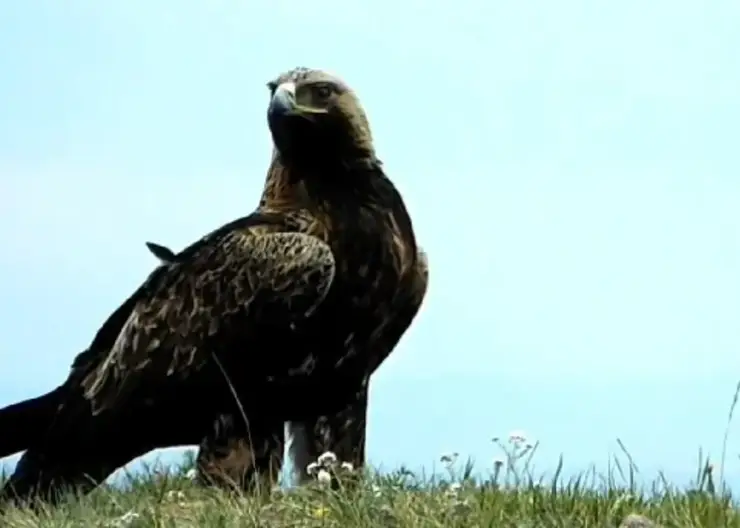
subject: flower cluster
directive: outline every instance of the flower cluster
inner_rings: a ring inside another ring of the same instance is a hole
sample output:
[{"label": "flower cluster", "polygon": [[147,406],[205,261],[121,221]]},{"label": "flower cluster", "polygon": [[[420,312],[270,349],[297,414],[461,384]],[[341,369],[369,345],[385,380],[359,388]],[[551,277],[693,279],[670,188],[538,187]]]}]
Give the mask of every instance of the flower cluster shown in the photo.
[{"label": "flower cluster", "polygon": [[353,465],[349,462],[340,462],[337,457],[333,452],[327,451],[320,455],[315,462],[310,463],[306,469],[308,475],[314,477],[321,485],[329,485],[332,481],[332,477],[341,472],[346,474],[354,471]]}]

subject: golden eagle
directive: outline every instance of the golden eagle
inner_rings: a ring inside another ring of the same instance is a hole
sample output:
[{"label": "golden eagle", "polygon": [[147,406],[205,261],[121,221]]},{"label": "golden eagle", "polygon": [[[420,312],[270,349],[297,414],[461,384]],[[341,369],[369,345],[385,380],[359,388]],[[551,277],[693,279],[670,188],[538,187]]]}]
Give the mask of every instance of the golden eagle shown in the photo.
[{"label": "golden eagle", "polygon": [[[305,468],[322,453],[328,451],[335,453],[341,461],[351,463],[354,468],[361,469],[365,461],[365,442],[369,376],[384,358],[388,356],[413,321],[425,296],[428,278],[427,256],[419,249],[417,264],[408,274],[389,313],[385,327],[377,333],[375,343],[376,357],[367,366],[366,378],[341,411],[329,416],[321,416],[306,423],[284,423],[279,418],[274,421],[272,431],[267,430],[258,438],[253,431],[248,441],[245,423],[238,416],[220,415],[213,424],[213,430],[201,443],[197,458],[198,477],[201,482],[227,487],[234,486],[252,490],[257,484],[268,490],[274,486],[282,466],[286,443],[294,466],[293,480],[303,481],[309,478]],[[175,262],[177,256],[169,247],[147,241],[147,248],[164,264]]]},{"label": "golden eagle", "polygon": [[[33,399],[0,411],[0,430],[18,437],[14,445],[27,450],[0,495],[0,500],[37,496],[53,501],[59,489],[72,485],[84,493],[130,460],[156,448],[224,438],[224,432],[212,432],[225,416],[246,418],[244,438],[268,439],[283,420],[315,421],[325,440],[351,438],[358,445],[363,440],[367,378],[387,356],[405,329],[394,329],[405,313],[417,311],[424,293],[418,294],[419,259],[412,223],[399,192],[385,174],[375,153],[367,119],[354,92],[341,79],[320,70],[296,67],[268,84],[271,92],[267,118],[275,149],[263,195],[257,210],[214,231],[163,262],[103,324],[87,349],[75,359],[68,380],[34,405]],[[353,419],[336,419],[342,407],[356,413]]]}]

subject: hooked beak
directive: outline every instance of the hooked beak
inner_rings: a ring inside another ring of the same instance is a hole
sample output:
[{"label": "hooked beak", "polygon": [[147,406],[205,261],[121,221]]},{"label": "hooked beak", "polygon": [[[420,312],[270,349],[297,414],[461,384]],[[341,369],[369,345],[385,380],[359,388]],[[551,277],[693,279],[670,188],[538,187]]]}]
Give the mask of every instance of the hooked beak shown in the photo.
[{"label": "hooked beak", "polygon": [[311,107],[298,104],[296,100],[296,87],[294,82],[286,82],[279,85],[274,92],[268,108],[268,116],[270,120],[278,119],[286,117],[296,116],[309,117],[313,115],[327,113],[325,109]]}]

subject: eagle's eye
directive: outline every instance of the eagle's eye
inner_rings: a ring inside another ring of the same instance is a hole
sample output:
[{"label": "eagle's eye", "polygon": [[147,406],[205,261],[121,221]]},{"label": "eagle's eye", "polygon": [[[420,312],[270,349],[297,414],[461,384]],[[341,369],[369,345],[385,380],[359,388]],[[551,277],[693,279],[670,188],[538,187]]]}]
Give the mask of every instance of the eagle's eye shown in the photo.
[{"label": "eagle's eye", "polygon": [[333,89],[331,85],[327,83],[320,83],[322,84],[317,84],[313,86],[313,91],[317,98],[322,101],[326,101],[333,93]]},{"label": "eagle's eye", "polygon": [[274,94],[275,91],[278,85],[275,81],[271,81],[266,84],[266,85],[271,95]]}]

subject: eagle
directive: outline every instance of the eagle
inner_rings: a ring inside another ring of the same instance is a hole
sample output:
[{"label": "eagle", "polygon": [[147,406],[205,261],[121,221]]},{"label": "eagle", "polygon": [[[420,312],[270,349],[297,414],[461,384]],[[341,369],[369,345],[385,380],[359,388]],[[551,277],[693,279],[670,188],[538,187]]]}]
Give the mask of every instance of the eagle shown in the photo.
[{"label": "eagle", "polygon": [[62,489],[71,486],[85,494],[127,462],[155,448],[200,443],[203,472],[209,472],[207,460],[220,460],[215,446],[227,444],[234,455],[248,445],[250,462],[236,463],[263,472],[263,460],[274,452],[273,436],[286,420],[313,425],[314,439],[348,445],[347,455],[357,457],[363,443],[368,378],[389,354],[419,308],[426,289],[426,259],[420,259],[412,222],[403,200],[376,155],[366,115],[355,92],[335,74],[299,66],[268,82],[270,95],[266,118],[275,148],[260,202],[252,213],[221,226],[176,254],[167,255],[145,280],[103,323],[87,348],[75,358],[67,381],[46,395],[0,410],[0,431],[11,431],[14,439],[0,442],[0,457],[9,446],[27,450],[0,494],[0,500],[40,498],[54,503]]},{"label": "eagle", "polygon": [[[196,467],[199,481],[204,484],[214,484],[221,487],[237,487],[243,491],[268,490],[274,486],[283,467],[286,446],[293,465],[292,481],[300,483],[310,478],[307,472],[308,464],[327,451],[334,452],[342,462],[349,462],[354,469],[361,470],[365,462],[365,449],[369,377],[395,347],[415,318],[426,294],[428,282],[428,260],[425,252],[419,247],[416,266],[407,274],[381,331],[377,332],[373,346],[376,351],[367,367],[363,382],[341,410],[329,416],[321,416],[306,422],[283,422],[276,418],[272,429],[259,438],[252,432],[250,442],[246,440],[245,422],[232,415],[224,414],[217,417],[210,435],[205,436],[199,448]],[[176,260],[176,254],[167,246],[152,242],[146,242],[148,249],[163,265]]]}]

